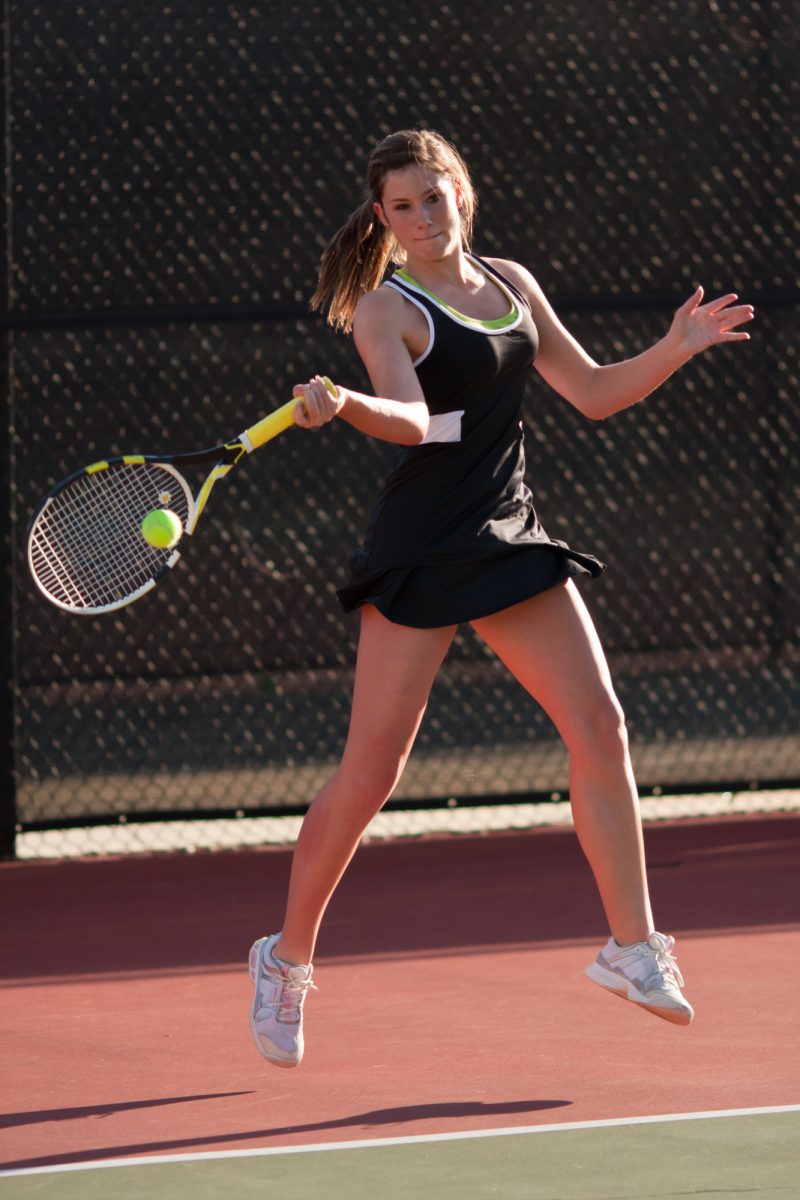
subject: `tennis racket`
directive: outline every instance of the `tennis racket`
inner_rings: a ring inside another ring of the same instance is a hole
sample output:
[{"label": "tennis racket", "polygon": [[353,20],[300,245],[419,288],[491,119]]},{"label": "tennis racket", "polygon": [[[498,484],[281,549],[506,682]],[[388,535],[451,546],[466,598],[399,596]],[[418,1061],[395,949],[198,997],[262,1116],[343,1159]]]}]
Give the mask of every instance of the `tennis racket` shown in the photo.
[{"label": "tennis racket", "polygon": [[[118,610],[147,594],[178,561],[189,537],[193,535],[214,485],[245,457],[293,425],[296,397],[231,440],[205,450],[173,455],[124,455],[93,463],[62,480],[42,499],[32,516],[27,535],[27,558],[32,577],[39,591],[54,605],[73,614],[95,615]],[[180,519],[183,533],[171,547],[157,548],[146,542],[141,528],[144,518],[156,509],[168,509]],[[195,496],[178,468],[210,463],[215,463]],[[326,378],[328,389],[335,395],[335,386]]]}]

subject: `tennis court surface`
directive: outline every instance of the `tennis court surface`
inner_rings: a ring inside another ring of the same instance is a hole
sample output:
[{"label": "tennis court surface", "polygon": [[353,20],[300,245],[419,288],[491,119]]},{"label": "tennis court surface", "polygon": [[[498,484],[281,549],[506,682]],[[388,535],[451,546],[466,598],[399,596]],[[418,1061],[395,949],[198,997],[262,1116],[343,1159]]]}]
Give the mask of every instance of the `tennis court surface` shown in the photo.
[{"label": "tennis court surface", "polygon": [[254,1052],[246,1019],[250,990],[244,962],[251,939],[279,920],[291,856],[287,848],[2,865],[3,911],[15,914],[3,933],[4,1052],[0,1196],[12,1198],[261,1196],[313,1197],[526,1198],[728,1196],[793,1197],[800,1174],[800,1068],[797,1046],[800,969],[800,818],[793,814],[646,825],[651,881],[658,923],[678,938],[679,960],[698,1016],[690,1030],[675,1028],[601,992],[582,977],[606,933],[592,882],[571,829],[551,829],[372,843],[363,847],[333,902],[316,959],[318,990],[307,1005],[307,1057],[297,1072],[274,1071]]}]

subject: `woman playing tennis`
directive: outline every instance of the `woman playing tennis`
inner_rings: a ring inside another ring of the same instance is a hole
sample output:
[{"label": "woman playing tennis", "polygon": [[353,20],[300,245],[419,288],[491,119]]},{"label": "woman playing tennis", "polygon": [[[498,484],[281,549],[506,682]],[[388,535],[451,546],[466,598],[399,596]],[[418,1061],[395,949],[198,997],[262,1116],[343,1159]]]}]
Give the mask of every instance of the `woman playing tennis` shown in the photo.
[{"label": "woman playing tennis", "polygon": [[477,258],[470,250],[475,196],[466,165],[453,147],[433,131],[402,131],[383,139],[369,159],[366,198],[326,249],[313,306],[326,308],[331,325],[352,333],[374,389],[374,396],[339,387],[333,396],[320,376],[297,386],[296,424],[310,430],[338,417],[364,433],[404,447],[375,505],[363,545],[351,560],[351,580],[339,593],[345,611],[360,609],[360,631],[350,727],[341,763],[308,810],[296,845],[283,932],[256,940],[249,957],[254,990],[250,1021],[257,1048],[272,1064],[295,1067],[303,1057],[302,1018],[320,919],[368,824],[392,793],[409,756],[434,680],[460,622],[468,622],[552,719],[569,751],[569,791],[575,827],[599,890],[612,936],[586,971],[592,981],[677,1025],[689,1025],[693,1015],[673,953],[674,939],[655,930],[649,899],[638,802],[624,720],[599,640],[572,578],[604,570],[597,558],[549,538],[537,519],[525,481],[521,401],[531,368],[584,416],[599,421],[639,402],[690,358],[713,344],[748,339],[737,327],[751,319],[754,311],[731,293],[704,305],[701,287],[677,311],[666,336],[642,354],[618,363],[598,366],[562,326],[532,275],[515,261]]}]

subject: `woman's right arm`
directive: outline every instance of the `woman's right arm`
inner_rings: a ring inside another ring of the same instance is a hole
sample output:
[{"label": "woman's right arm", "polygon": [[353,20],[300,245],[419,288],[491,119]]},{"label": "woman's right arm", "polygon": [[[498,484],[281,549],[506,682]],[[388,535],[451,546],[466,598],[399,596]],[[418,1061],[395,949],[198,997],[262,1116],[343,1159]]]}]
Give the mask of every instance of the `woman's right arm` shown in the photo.
[{"label": "woman's right arm", "polygon": [[338,416],[363,433],[399,445],[416,445],[423,441],[428,431],[429,412],[413,366],[411,353],[405,340],[409,332],[405,326],[407,306],[397,293],[385,289],[368,292],[359,302],[353,326],[354,341],[370,377],[376,395],[367,395],[337,386],[338,397],[326,397],[316,381],[295,388],[295,394],[305,402],[306,412],[299,405],[295,415],[296,423],[309,429]]}]

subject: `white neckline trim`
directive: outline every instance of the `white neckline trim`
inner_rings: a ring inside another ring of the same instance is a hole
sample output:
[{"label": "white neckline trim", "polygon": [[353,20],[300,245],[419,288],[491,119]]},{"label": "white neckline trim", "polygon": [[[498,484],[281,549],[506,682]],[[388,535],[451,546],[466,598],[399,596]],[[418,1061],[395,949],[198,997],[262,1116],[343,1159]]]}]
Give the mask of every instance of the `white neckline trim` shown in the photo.
[{"label": "white neckline trim", "polygon": [[[498,329],[487,329],[481,322],[481,318],[469,318],[447,306],[435,294],[415,283],[402,278],[395,283],[392,278],[387,282],[388,286],[393,286],[411,301],[405,289],[411,290],[430,301],[445,315],[461,326],[488,336],[498,336],[517,328],[524,316],[521,303],[502,280],[493,272],[484,267],[473,255],[468,254],[467,258],[485,277],[498,287],[509,303],[516,311],[516,318]],[[424,311],[430,322],[430,315],[424,305],[417,305]],[[432,347],[432,341],[419,361],[427,355]]]}]

